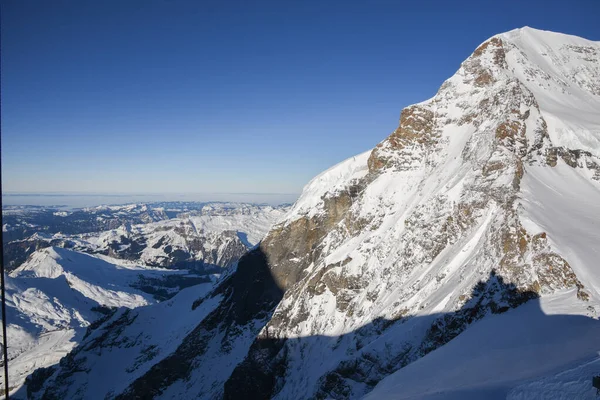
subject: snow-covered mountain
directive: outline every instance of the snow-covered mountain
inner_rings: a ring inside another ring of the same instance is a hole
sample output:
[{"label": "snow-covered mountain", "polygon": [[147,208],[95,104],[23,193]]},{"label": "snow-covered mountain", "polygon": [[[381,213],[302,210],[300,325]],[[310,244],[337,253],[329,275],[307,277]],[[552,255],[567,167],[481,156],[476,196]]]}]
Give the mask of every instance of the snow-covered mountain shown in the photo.
[{"label": "snow-covered mountain", "polygon": [[[167,219],[172,212],[164,206],[173,205],[186,208],[187,203],[152,203],[150,204],[131,204],[72,209],[61,207],[25,206],[18,206],[2,205],[4,240],[9,241],[22,240],[37,232],[48,234],[60,232],[68,234],[103,231],[117,228],[125,223],[136,224],[154,222]],[[11,267],[10,259],[5,261],[7,267]]]},{"label": "snow-covered mountain", "polygon": [[[229,266],[263,238],[273,224],[279,220],[289,208],[285,206],[276,207],[260,205],[229,203],[207,203],[196,209],[188,211],[179,211],[175,217],[168,219],[164,208],[155,208],[152,215],[164,215],[166,219],[138,224],[124,223],[110,230],[80,234],[48,233],[36,233],[26,239],[9,243],[7,252],[17,265],[35,250],[49,246],[65,247],[92,254],[103,254],[116,258],[139,262],[145,265],[213,272]],[[147,206],[142,207],[135,205],[110,207],[112,218],[126,218],[127,212],[136,211],[135,218],[139,218],[140,209],[148,210]],[[98,207],[90,210],[96,215],[106,208]]]},{"label": "snow-covered mountain", "polygon": [[37,368],[53,365],[69,352],[84,336],[89,326],[101,318],[111,316],[120,306],[129,309],[155,303],[170,298],[185,287],[202,284],[209,287],[213,279],[209,277],[190,274],[183,270],[177,271],[155,268],[149,268],[100,256],[92,256],[61,248],[50,247],[35,252],[24,264],[7,277],[7,313],[9,345],[10,382],[15,387],[19,387],[27,376]]},{"label": "snow-covered mountain", "polygon": [[269,232],[266,237],[211,289],[188,289],[165,303],[113,314],[55,367],[36,371],[27,387],[30,398],[227,398],[321,399],[374,398],[535,398],[537,392],[550,391],[559,398],[592,398],[589,372],[599,365],[600,299],[600,81],[600,43],[568,35],[523,28],[492,37],[476,49],[432,99],[402,109],[399,127],[373,150],[348,159],[314,178],[289,212]]},{"label": "snow-covered mountain", "polygon": [[[53,365],[69,352],[84,336],[89,326],[115,312],[114,308],[123,307],[131,309],[169,299],[185,287],[211,283],[214,279],[209,273],[220,272],[236,261],[265,235],[272,224],[284,214],[287,208],[245,204],[209,203],[189,211],[182,211],[174,218],[133,225],[126,223],[112,230],[77,235],[36,233],[28,239],[12,243],[14,248],[21,248],[28,257],[8,278],[9,320],[9,354],[12,385],[17,388],[34,369]],[[98,207],[91,210],[94,214],[111,210],[113,218],[127,218],[132,212],[136,219],[142,211],[148,213],[148,206],[135,205]],[[152,215],[167,215],[159,208],[152,210]]]}]

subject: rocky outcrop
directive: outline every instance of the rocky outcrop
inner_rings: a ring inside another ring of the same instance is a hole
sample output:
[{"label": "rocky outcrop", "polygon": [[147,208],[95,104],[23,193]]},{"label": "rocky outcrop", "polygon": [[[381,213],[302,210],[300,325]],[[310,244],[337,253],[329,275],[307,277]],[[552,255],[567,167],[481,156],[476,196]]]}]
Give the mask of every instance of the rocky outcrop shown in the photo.
[{"label": "rocky outcrop", "polygon": [[272,274],[281,287],[285,290],[290,288],[305,276],[305,269],[313,262],[319,259],[322,249],[322,241],[325,236],[339,228],[354,233],[359,232],[366,223],[358,219],[352,218],[350,208],[366,185],[366,181],[361,181],[354,184],[344,191],[323,197],[323,213],[313,217],[302,217],[288,224],[276,226],[270,231],[268,236],[261,242],[260,247],[267,256],[272,269]]},{"label": "rocky outcrop", "polygon": [[439,132],[436,132],[435,125],[434,113],[430,110],[423,106],[415,105],[403,109],[401,114],[399,127],[385,140],[376,146],[376,148],[372,151],[368,161],[369,172],[374,173],[386,167],[394,167],[400,169],[409,169],[414,168],[419,165],[423,155],[429,151],[433,151],[440,137]]}]

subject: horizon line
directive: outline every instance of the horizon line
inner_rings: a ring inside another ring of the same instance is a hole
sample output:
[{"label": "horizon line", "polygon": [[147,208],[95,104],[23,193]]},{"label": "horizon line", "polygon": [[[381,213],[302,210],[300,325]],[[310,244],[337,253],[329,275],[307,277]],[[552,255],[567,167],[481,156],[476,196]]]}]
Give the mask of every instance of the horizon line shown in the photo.
[{"label": "horizon line", "polygon": [[3,191],[1,196],[96,196],[115,197],[124,196],[147,195],[298,195],[302,192],[72,192],[68,191],[46,192],[35,192]]}]

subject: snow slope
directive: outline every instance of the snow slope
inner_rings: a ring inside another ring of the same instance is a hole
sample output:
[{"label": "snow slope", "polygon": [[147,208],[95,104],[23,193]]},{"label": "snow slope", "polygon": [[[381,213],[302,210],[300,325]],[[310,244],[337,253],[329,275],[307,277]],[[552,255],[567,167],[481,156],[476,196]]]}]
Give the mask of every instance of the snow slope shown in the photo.
[{"label": "snow slope", "polygon": [[[286,292],[266,327],[280,337],[291,338],[278,354],[286,354],[286,376],[277,382],[275,398],[322,397],[357,398],[370,391],[379,379],[445,345],[446,340],[469,330],[470,317],[496,319],[495,313],[526,300],[503,295],[499,305],[497,286],[488,276],[494,271],[507,285],[503,290],[547,296],[577,287],[577,307],[585,309],[599,300],[597,256],[600,221],[600,129],[600,44],[576,37],[524,28],[494,37],[482,44],[431,100],[409,107],[402,111],[400,127],[368,155],[349,159],[311,181],[285,220],[268,235],[263,247],[272,262],[271,268]],[[304,226],[309,226],[308,253],[290,260],[289,254],[302,254],[301,246],[286,246],[290,239],[300,237]],[[588,357],[597,345],[584,329],[572,332],[571,340],[580,341]],[[574,361],[572,352],[557,352],[556,366],[565,366]],[[301,339],[324,336],[345,338],[330,344]],[[488,282],[487,292],[473,305],[478,282]],[[529,376],[524,363],[513,365],[514,376]],[[429,375],[444,374],[430,365]],[[379,317],[388,322],[372,325]],[[311,374],[293,373],[309,369]],[[246,360],[259,356],[251,352]],[[446,333],[436,334],[435,326]],[[250,366],[239,370],[250,373]]]},{"label": "snow slope", "polygon": [[[93,368],[103,373],[98,379],[90,379],[86,384],[86,399],[101,399],[124,390],[131,380],[144,373],[155,363],[168,356],[195,327],[198,320],[202,320],[216,305],[220,299],[216,298],[191,311],[192,303],[211,288],[210,283],[184,289],[170,300],[148,307],[143,307],[133,310],[120,310],[107,322],[94,331],[89,337],[85,349],[88,363]],[[63,398],[77,398],[73,392],[59,396]],[[75,355],[83,349],[77,348]],[[20,398],[19,394],[14,398]]]},{"label": "snow slope", "polygon": [[[287,208],[233,203],[208,203],[199,210],[183,213],[177,218],[133,225],[124,224],[115,229],[97,233],[74,235],[55,234],[51,235],[35,233],[29,241],[60,245],[71,248],[49,247],[34,251],[22,265],[9,275],[9,342],[11,382],[17,389],[34,369],[51,366],[72,350],[81,340],[88,326],[103,315],[96,307],[125,307],[131,309],[156,303],[156,295],[172,295],[180,289],[181,284],[164,282],[165,276],[180,276],[183,284],[189,279],[187,265],[192,269],[193,263],[175,266],[185,269],[175,270],[156,267],[163,264],[173,267],[174,262],[170,255],[178,250],[190,254],[200,262],[221,267],[232,265],[250,246],[254,246],[284,213]],[[109,206],[111,210],[127,216],[131,211],[146,212],[146,206],[133,204],[125,206]],[[141,250],[137,253],[129,252],[136,244]],[[192,276],[192,283],[207,280]],[[97,207],[96,212],[108,207]],[[148,290],[148,285],[158,291]]]},{"label": "snow slope", "polygon": [[532,92],[539,105],[541,113],[547,124],[550,139],[555,145],[573,149],[583,149],[589,151],[596,156],[600,156],[600,81],[600,67],[597,62],[599,48],[598,43],[574,36],[527,28],[522,28],[499,35],[514,51],[507,51],[507,62],[516,78]]},{"label": "snow slope", "polygon": [[96,257],[66,249],[50,247],[37,251],[20,267],[7,277],[7,319],[8,323],[10,379],[11,384],[16,390],[33,370],[54,364],[69,352],[82,338],[88,325],[103,316],[101,307],[119,307],[134,308],[158,302],[154,296],[137,288],[142,277],[160,282],[168,275],[185,277],[188,272],[143,267],[102,256]]},{"label": "snow slope", "polygon": [[109,262],[110,258],[100,256],[96,257],[60,248],[51,247],[34,253],[23,265],[11,273],[12,278],[45,278],[54,279],[63,276],[66,280],[70,288],[80,293],[85,297],[105,306],[112,307],[124,306],[130,308],[141,306],[154,302],[151,295],[131,287],[130,285],[138,280],[140,274],[148,276],[162,277],[167,270],[163,269],[154,270],[130,264]]},{"label": "snow slope", "polygon": [[600,196],[599,183],[588,178],[588,171],[580,169],[574,169],[562,163],[552,169],[542,168],[535,166],[530,168],[524,178],[523,199],[523,217],[535,224],[536,230],[547,232],[558,252],[570,261],[576,274],[596,298],[600,298],[600,268],[597,263],[600,258]]},{"label": "snow slope", "polygon": [[544,297],[498,316],[484,319],[476,323],[453,341],[384,379],[365,399],[505,399],[534,398],[557,399],[596,399],[595,391],[591,386],[591,377],[594,373],[576,377],[576,383],[569,381],[553,386],[538,382],[539,377],[554,376],[581,364],[588,364],[592,360],[600,361],[597,340],[600,334],[600,322],[597,318],[600,305],[597,301],[587,305],[577,300],[573,290]]}]

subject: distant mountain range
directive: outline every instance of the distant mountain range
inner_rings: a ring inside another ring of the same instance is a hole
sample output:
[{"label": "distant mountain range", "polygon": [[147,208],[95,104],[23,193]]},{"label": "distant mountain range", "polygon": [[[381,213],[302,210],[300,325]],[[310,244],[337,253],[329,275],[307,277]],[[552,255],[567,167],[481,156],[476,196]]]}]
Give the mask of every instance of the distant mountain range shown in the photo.
[{"label": "distant mountain range", "polygon": [[[289,208],[228,203],[171,203],[166,204],[112,206],[68,211],[31,207],[8,208],[4,213],[11,216],[3,228],[24,233],[36,232],[27,238],[5,243],[5,260],[12,271],[7,279],[9,353],[11,381],[18,388],[35,369],[54,365],[95,327],[122,307],[130,309],[167,300],[188,286],[208,287],[221,273],[261,239],[273,223]],[[116,225],[117,229],[79,234],[56,233],[59,229],[78,232],[89,228],[95,219],[97,228]]]},{"label": "distant mountain range", "polygon": [[38,249],[50,246],[64,247],[92,254],[102,254],[121,259],[141,262],[145,265],[213,272],[234,262],[265,235],[271,225],[287,210],[287,206],[276,207],[238,203],[156,203],[116,206],[104,206],[68,211],[40,208],[12,208],[4,211],[4,235],[14,239],[5,243],[5,268],[10,271],[16,268]]}]

